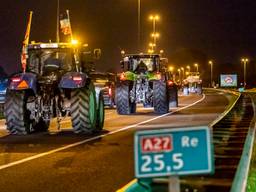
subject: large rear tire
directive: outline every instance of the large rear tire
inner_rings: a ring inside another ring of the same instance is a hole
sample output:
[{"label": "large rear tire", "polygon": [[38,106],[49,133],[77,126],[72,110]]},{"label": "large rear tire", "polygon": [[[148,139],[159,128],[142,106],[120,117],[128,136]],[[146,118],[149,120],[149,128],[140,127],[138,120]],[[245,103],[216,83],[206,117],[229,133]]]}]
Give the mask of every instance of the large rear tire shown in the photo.
[{"label": "large rear tire", "polygon": [[98,104],[97,111],[97,116],[96,127],[96,131],[98,131],[98,132],[102,130],[104,125],[105,114],[104,103],[103,93],[101,92],[100,91]]},{"label": "large rear tire", "polygon": [[161,114],[168,113],[169,111],[169,101],[168,92],[166,84],[166,82],[164,81],[158,80],[160,81],[154,81],[153,84],[153,104],[155,113]]},{"label": "large rear tire", "polygon": [[71,109],[70,107],[71,114],[71,118],[73,129],[75,133],[87,133],[85,134],[91,133],[95,131],[96,123],[96,102],[95,93],[96,92],[91,89],[83,88],[79,89],[76,89],[71,92]]},{"label": "large rear tire", "polygon": [[130,96],[129,93],[130,91],[129,82],[121,82],[117,85],[116,90],[116,95],[115,93],[116,99],[116,105],[117,113],[121,115],[126,115],[131,114],[136,112],[136,105],[135,101],[133,104],[130,100]]},{"label": "large rear tire", "polygon": [[27,108],[27,104],[28,96],[26,92],[24,91],[8,91],[6,96],[6,100],[4,108],[4,113],[6,120],[7,129],[9,130],[11,134],[16,134],[23,135],[28,134],[31,132],[32,128],[32,120],[30,120],[30,112]]}]

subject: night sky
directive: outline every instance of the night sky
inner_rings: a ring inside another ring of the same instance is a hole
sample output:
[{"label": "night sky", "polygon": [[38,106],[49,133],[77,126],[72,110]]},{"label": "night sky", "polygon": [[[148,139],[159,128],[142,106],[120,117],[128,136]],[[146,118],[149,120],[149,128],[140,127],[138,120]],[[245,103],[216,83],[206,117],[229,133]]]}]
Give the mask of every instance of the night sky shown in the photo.
[{"label": "night sky", "polygon": [[[254,70],[256,74],[255,64],[256,50],[256,1],[252,0],[141,0],[141,46],[145,52],[150,39],[149,35],[152,30],[152,24],[148,18],[151,13],[156,13],[160,15],[161,19],[157,24],[157,29],[161,36],[158,42],[158,47],[165,51],[165,56],[169,58],[169,63],[178,66],[192,65],[194,62],[198,62],[205,78],[209,79],[209,67],[207,64],[207,59],[213,59],[215,63],[215,75],[217,79],[218,73],[229,73],[233,72],[242,75],[242,65],[239,60],[243,56],[249,57],[252,62],[248,66],[248,76],[253,83]],[[72,28],[74,35],[78,37],[82,41],[89,44],[90,48],[101,48],[103,54],[101,60],[97,62],[96,68],[102,71],[118,71],[119,67],[119,61],[121,57],[120,52],[122,48],[128,53],[135,53],[137,50],[137,0],[60,0],[61,11],[70,10]],[[30,40],[41,41],[55,40],[56,28],[56,0],[9,0],[1,2],[0,13],[0,65],[10,74],[20,70],[20,56],[21,44],[24,37],[29,10],[34,12],[33,16],[31,34]]]}]

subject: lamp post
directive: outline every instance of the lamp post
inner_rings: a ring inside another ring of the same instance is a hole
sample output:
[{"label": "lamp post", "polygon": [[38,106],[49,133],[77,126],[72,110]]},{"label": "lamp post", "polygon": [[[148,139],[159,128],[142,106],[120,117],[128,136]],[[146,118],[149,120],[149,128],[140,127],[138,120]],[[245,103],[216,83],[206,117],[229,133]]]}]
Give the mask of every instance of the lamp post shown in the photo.
[{"label": "lamp post", "polygon": [[141,14],[141,0],[138,0],[138,14],[137,21],[138,27],[137,25],[138,29],[138,35],[137,33],[138,43],[137,41],[138,45],[137,44],[138,47],[138,51],[140,51],[140,26],[141,26],[140,22],[141,18],[140,20]]},{"label": "lamp post", "polygon": [[58,44],[60,40],[59,31],[59,23],[60,13],[59,15],[60,5],[59,0],[57,0],[57,24],[56,28],[57,26],[56,33],[56,41]]},{"label": "lamp post", "polygon": [[159,16],[157,15],[150,15],[149,19],[152,21],[153,27],[153,34],[155,35],[152,35],[154,41],[153,42],[155,45],[156,43],[156,38],[160,35],[158,34],[157,36],[156,29],[156,21],[160,20],[159,19]]},{"label": "lamp post", "polygon": [[210,84],[211,84],[210,87],[212,87],[213,83],[213,62],[211,59],[208,63],[210,64],[210,79],[211,77]]},{"label": "lamp post", "polygon": [[153,43],[149,43],[149,48],[150,46],[151,50],[153,50],[154,53],[154,47],[157,46]]},{"label": "lamp post", "polygon": [[188,73],[190,73],[190,66],[189,65],[185,67],[188,69]]},{"label": "lamp post", "polygon": [[196,72],[198,72],[198,64],[196,62],[194,65],[196,68]]},{"label": "lamp post", "polygon": [[179,81],[181,85],[181,69],[180,68],[177,70],[179,75]]},{"label": "lamp post", "polygon": [[246,65],[249,61],[249,59],[247,58],[242,58],[241,60],[243,64],[244,72],[244,88],[246,88]]},{"label": "lamp post", "polygon": [[184,78],[185,80],[184,76],[185,78],[185,72],[183,67],[181,67],[182,75],[182,82]]}]

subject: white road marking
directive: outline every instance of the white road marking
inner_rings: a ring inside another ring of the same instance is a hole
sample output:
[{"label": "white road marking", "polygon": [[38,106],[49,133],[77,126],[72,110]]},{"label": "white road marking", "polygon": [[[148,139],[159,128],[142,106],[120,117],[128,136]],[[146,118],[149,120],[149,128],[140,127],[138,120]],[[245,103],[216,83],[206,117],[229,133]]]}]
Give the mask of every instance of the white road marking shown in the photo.
[{"label": "white road marking", "polygon": [[169,115],[182,110],[190,107],[204,100],[205,99],[205,95],[203,93],[203,97],[199,100],[195,102],[184,107],[180,108],[176,110],[159,116],[146,120],[136,124],[130,125],[114,131],[112,131],[108,133],[100,135],[78,142],[59,148],[46,152],[35,155],[16,161],[3,165],[0,166],[0,170],[1,170],[23,163],[49,155],[55,153],[68,149],[74,147],[84,144],[91,141],[95,140],[123,131],[139,126],[139,125],[147,123],[155,120]]}]

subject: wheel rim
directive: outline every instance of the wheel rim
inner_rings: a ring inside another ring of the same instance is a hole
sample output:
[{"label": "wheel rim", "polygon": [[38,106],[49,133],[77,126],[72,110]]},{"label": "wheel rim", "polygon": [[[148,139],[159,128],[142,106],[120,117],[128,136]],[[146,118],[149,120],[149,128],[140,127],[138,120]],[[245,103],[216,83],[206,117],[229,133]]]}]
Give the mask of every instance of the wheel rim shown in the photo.
[{"label": "wheel rim", "polygon": [[94,126],[96,121],[96,117],[95,104],[95,99],[94,95],[92,91],[90,91],[89,102],[89,117],[91,125]]}]

